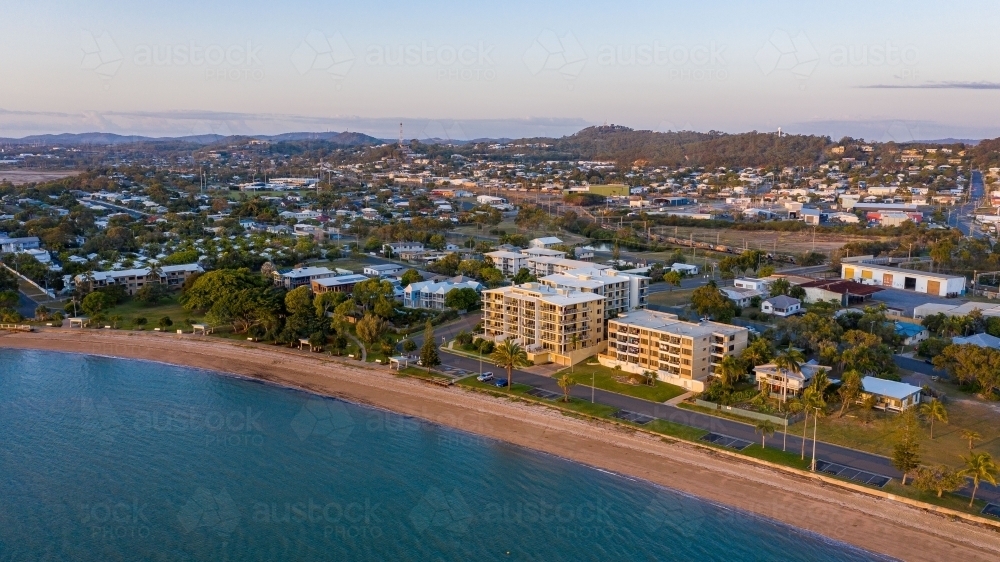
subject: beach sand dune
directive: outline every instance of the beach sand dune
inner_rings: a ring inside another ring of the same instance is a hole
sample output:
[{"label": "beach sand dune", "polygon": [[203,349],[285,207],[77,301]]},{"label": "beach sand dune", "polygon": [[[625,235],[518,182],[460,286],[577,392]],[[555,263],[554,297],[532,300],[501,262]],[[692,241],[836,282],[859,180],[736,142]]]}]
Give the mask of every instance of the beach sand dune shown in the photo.
[{"label": "beach sand dune", "polygon": [[1000,531],[957,520],[904,504],[851,491],[803,477],[734,459],[690,444],[666,440],[606,424],[569,417],[544,406],[516,402],[454,387],[442,387],[392,375],[386,370],[270,346],[180,335],[124,332],[48,330],[40,333],[7,334],[0,338],[0,347],[62,351],[151,360],[246,376],[391,410],[649,481],[724,505],[732,506],[902,560],[960,560],[964,562],[1000,560]]}]

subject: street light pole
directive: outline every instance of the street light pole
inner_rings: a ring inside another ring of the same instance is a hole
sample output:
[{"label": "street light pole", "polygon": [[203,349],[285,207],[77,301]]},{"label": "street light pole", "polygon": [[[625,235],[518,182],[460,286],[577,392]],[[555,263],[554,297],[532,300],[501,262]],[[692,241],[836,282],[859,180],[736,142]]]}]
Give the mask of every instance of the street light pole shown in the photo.
[{"label": "street light pole", "polygon": [[814,431],[813,446],[811,467],[811,471],[815,472],[816,468],[816,431],[818,424],[818,412],[819,408],[816,406],[814,414]]},{"label": "street light pole", "polygon": [[594,403],[595,399],[595,380],[596,376],[595,372],[592,372],[592,404]]}]

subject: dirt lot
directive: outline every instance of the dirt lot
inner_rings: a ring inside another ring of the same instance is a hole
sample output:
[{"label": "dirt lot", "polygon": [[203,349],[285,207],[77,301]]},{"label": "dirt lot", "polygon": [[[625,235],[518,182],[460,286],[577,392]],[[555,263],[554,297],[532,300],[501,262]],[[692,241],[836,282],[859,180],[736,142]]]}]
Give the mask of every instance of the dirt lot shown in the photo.
[{"label": "dirt lot", "polygon": [[726,229],[715,229],[691,227],[663,227],[656,229],[655,233],[664,236],[673,236],[681,238],[688,238],[692,236],[695,241],[714,243],[718,240],[719,244],[752,249],[759,249],[770,252],[801,253],[814,249],[819,252],[829,255],[832,251],[838,249],[848,242],[868,239],[844,235],[816,234],[814,243],[812,230],[796,232],[758,231],[746,231]]},{"label": "dirt lot", "polygon": [[78,171],[55,171],[33,170],[0,170],[0,182],[8,181],[15,185],[20,185],[37,182],[42,182],[60,179],[78,174]]}]

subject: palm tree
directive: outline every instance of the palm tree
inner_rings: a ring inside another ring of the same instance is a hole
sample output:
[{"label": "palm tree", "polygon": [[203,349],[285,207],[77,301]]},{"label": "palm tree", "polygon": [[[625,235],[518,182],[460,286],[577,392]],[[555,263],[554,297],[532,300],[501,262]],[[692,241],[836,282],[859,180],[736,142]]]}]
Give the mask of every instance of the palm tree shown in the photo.
[{"label": "palm tree", "polygon": [[561,378],[557,379],[557,383],[562,389],[564,393],[563,401],[568,403],[570,400],[569,394],[572,386],[575,385],[575,381],[567,374],[563,374]]},{"label": "palm tree", "polygon": [[770,420],[765,419],[758,421],[755,427],[755,433],[762,433],[762,448],[765,448],[765,438],[772,435],[775,433],[777,426]]},{"label": "palm tree", "polygon": [[782,396],[782,402],[785,402],[787,398],[788,378],[788,373],[801,373],[801,365],[805,360],[802,352],[793,348],[790,343],[789,346],[777,355],[774,360],[774,364],[777,372],[781,376],[783,381]]},{"label": "palm tree", "polygon": [[[818,419],[822,414],[823,408],[825,408],[826,404],[821,393],[817,391],[816,387],[810,386],[804,391],[802,400],[804,408],[807,414],[811,410],[813,414],[814,434],[818,423]],[[802,460],[804,460],[804,454],[806,434],[804,427],[802,450]]]},{"label": "palm tree", "polygon": [[794,399],[789,402],[787,408],[790,414],[794,415],[799,412],[804,413],[802,442],[801,447],[801,459],[804,460],[806,438],[809,418],[809,411],[808,406],[803,395],[803,399]]},{"label": "palm tree", "polygon": [[981,440],[982,436],[977,432],[973,430],[963,430],[961,434],[961,439],[968,441],[969,445],[969,452],[971,453],[973,449],[975,441]]},{"label": "palm tree", "polygon": [[745,372],[745,368],[741,361],[734,355],[728,355],[720,363],[716,372],[723,387],[727,389],[732,389],[742,378]]},{"label": "palm tree", "polygon": [[920,406],[920,413],[930,420],[930,437],[932,441],[934,438],[934,424],[935,420],[948,424],[948,419],[947,410],[941,401],[934,397],[930,402],[925,403]]},{"label": "palm tree", "polygon": [[517,342],[510,338],[507,338],[495,347],[491,360],[499,367],[506,369],[507,373],[508,389],[512,389],[512,370],[517,367],[527,366],[528,362],[527,353]]},{"label": "palm tree", "polygon": [[994,461],[989,453],[980,453],[976,454],[971,454],[967,457],[962,457],[966,464],[965,468],[960,471],[960,475],[972,478],[974,486],[970,501],[969,508],[973,505],[976,493],[981,481],[985,480],[993,485],[997,485],[996,475],[1000,469]]}]

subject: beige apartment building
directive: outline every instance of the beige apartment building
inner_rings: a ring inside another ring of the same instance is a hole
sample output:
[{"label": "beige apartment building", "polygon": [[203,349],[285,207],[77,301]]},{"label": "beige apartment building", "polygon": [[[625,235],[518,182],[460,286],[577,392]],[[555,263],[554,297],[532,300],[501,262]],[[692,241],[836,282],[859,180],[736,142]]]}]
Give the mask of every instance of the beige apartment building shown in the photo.
[{"label": "beige apartment building", "polygon": [[718,364],[728,355],[738,355],[746,348],[748,336],[747,328],[708,321],[694,323],[681,320],[675,315],[647,310],[640,310],[624,314],[608,322],[608,350],[597,358],[601,364],[610,367],[618,367],[625,371],[634,373],[655,372],[658,379],[694,391],[702,391]]},{"label": "beige apartment building", "polygon": [[579,362],[602,351],[606,345],[604,334],[604,299],[601,295],[554,288],[535,283],[528,283],[521,285],[482,291],[483,321],[486,338],[498,342],[513,337],[526,349],[529,359],[537,364],[549,362],[568,366]]}]

